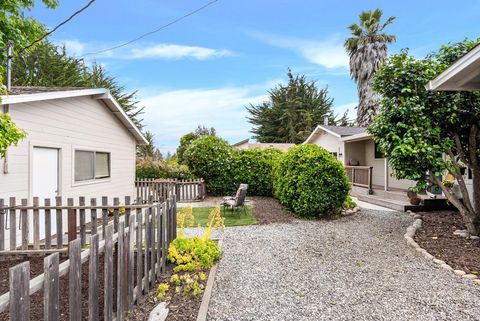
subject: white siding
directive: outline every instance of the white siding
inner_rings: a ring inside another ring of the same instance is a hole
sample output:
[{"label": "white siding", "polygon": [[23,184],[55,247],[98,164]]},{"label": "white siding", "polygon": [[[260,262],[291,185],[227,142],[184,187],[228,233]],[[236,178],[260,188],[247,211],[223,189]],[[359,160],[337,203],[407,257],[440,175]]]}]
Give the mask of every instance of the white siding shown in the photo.
[{"label": "white siding", "polygon": [[312,144],[315,144],[323,148],[332,153],[337,153],[337,159],[343,162],[344,148],[344,142],[340,140],[340,138],[328,133],[324,132],[320,132],[320,134],[316,135],[311,141]]},{"label": "white siding", "polygon": [[[8,174],[0,173],[0,198],[5,198],[13,196],[20,198],[31,198],[31,163],[32,150],[34,146],[60,148],[60,192],[63,197],[73,197],[84,196],[88,198],[104,196],[115,197],[134,196],[135,166],[135,151],[136,143],[134,138],[123,125],[102,102],[89,97],[80,97],[16,104],[10,106],[10,113],[17,126],[25,130],[28,136],[15,147],[11,147],[8,152]],[[89,183],[79,184],[73,181],[73,157],[75,148],[107,152],[111,153],[111,177],[107,179]],[[4,160],[0,160],[2,166]]]}]

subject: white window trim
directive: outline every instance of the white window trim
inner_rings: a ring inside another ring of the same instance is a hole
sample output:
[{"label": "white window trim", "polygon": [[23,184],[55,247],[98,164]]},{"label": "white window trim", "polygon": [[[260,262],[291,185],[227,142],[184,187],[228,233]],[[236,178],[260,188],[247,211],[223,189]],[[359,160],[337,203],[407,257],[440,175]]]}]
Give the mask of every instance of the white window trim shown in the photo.
[{"label": "white window trim", "polygon": [[[72,148],[72,187],[99,184],[111,182],[112,172],[112,154],[111,150],[101,149],[96,150],[89,147],[76,146]],[[109,163],[110,177],[102,178],[78,181],[75,180],[75,151],[81,151],[97,153],[109,153]]]}]

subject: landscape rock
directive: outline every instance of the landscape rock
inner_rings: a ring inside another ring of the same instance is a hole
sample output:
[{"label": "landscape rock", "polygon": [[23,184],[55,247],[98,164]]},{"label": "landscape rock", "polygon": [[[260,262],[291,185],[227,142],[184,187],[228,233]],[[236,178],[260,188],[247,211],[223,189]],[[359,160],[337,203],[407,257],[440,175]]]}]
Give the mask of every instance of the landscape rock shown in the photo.
[{"label": "landscape rock", "polygon": [[148,320],[149,321],[162,321],[166,320],[169,310],[167,307],[167,303],[165,302],[160,302],[150,313]]},{"label": "landscape rock", "polygon": [[462,276],[466,274],[466,272],[462,270],[454,270],[453,272],[457,275]]}]

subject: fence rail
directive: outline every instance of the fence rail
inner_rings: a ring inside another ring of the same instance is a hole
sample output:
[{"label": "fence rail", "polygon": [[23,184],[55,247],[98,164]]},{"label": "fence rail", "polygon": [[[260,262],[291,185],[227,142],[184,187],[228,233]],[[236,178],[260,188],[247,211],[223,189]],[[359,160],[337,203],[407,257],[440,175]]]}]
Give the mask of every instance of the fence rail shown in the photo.
[{"label": "fence rail", "polygon": [[177,180],[158,179],[140,179],[135,182],[137,197],[141,197],[143,199],[147,199],[152,196],[155,201],[161,201],[169,197],[175,196],[177,202],[194,201],[201,200],[206,197],[206,185],[204,179]]},{"label": "fence rail", "polygon": [[[130,311],[141,296],[145,294],[158,281],[165,269],[168,245],[176,236],[176,203],[174,199],[167,199],[164,203],[126,206],[125,219],[114,220],[105,225],[101,233],[91,233],[87,247],[83,242],[82,236],[68,242],[68,259],[60,264],[59,253],[51,254],[44,259],[44,273],[30,280],[30,265],[28,261],[10,268],[9,281],[10,291],[0,296],[0,313],[8,311],[11,320],[30,320],[30,296],[42,290],[44,320],[58,320],[60,313],[69,315],[69,320],[75,321],[85,319],[97,321],[100,317],[105,320],[123,320],[126,312]],[[68,311],[59,310],[59,285],[61,277],[68,277]],[[82,282],[88,282],[88,316],[82,314]],[[97,206],[92,204],[92,206],[71,206],[68,210],[96,210]],[[88,280],[82,280],[82,268],[88,262]],[[103,279],[103,293],[100,293],[100,279]],[[101,298],[103,301],[103,311],[99,310]],[[121,209],[118,205],[113,207],[114,211]],[[103,269],[100,269],[100,260],[103,260]],[[114,285],[114,274],[117,280]]]},{"label": "fence rail", "polygon": [[347,176],[352,185],[367,188],[369,194],[373,194],[372,179],[373,167],[369,166],[345,166],[346,172],[347,172]]}]

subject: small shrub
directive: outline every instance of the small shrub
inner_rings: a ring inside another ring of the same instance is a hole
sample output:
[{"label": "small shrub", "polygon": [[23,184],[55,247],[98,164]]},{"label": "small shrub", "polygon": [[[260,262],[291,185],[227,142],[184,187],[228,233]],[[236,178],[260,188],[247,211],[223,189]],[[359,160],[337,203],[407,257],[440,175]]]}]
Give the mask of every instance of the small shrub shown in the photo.
[{"label": "small shrub", "polygon": [[326,150],[316,145],[300,145],[292,148],[285,154],[280,159],[275,168],[274,191],[276,196],[282,204],[297,214],[304,217],[316,217],[329,216],[337,213],[341,208],[347,197],[350,188],[350,184],[346,175],[343,165],[337,160]]},{"label": "small shrub", "polygon": [[274,148],[264,149],[254,148],[256,149],[238,150],[234,150],[233,155],[233,160],[232,171],[234,179],[234,185],[237,186],[241,183],[245,183],[248,184],[248,191],[249,195],[268,196],[273,196],[273,169],[274,165],[283,153],[279,149]]},{"label": "small shrub", "polygon": [[168,291],[170,288],[169,284],[167,283],[162,283],[158,286],[156,295],[157,299],[162,299]]},{"label": "small shrub", "polygon": [[207,186],[207,192],[212,195],[226,195],[236,188],[233,180],[231,168],[232,164],[232,147],[224,140],[215,136],[202,136],[192,142],[184,153],[184,160],[193,175],[203,178],[206,182]]},{"label": "small shrub", "polygon": [[349,195],[348,194],[343,205],[344,208],[347,209],[353,209],[357,207],[357,205]]}]

